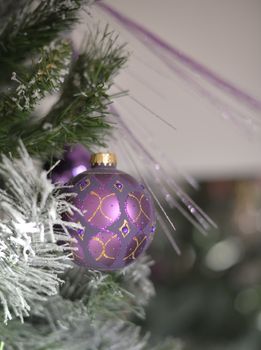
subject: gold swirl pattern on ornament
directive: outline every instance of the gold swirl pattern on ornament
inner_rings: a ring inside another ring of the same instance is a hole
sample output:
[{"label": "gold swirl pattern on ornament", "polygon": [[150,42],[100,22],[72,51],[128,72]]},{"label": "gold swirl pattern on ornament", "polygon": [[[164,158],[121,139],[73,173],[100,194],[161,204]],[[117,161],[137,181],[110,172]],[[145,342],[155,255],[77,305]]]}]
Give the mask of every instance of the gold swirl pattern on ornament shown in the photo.
[{"label": "gold swirl pattern on ornament", "polygon": [[148,216],[143,209],[142,206],[141,202],[144,197],[144,193],[139,200],[133,193],[129,193],[129,196],[135,199],[137,202],[139,206],[139,212],[135,219],[133,219],[134,222],[138,220],[142,213],[148,220],[150,220],[150,216],[149,218]]},{"label": "gold swirl pattern on ornament", "polygon": [[79,188],[80,186],[80,191],[82,191],[86,189],[91,183],[90,179],[88,178],[84,180],[84,184],[83,186],[81,182],[80,184]]},{"label": "gold swirl pattern on ornament", "polygon": [[117,237],[117,234],[116,234],[111,237],[105,242],[104,242],[98,237],[94,237],[93,240],[94,240],[101,244],[102,250],[101,254],[96,258],[96,261],[98,261],[103,257],[108,259],[115,260],[115,257],[112,257],[106,254],[106,248],[109,242],[110,243],[112,240],[113,239]]},{"label": "gold swirl pattern on ornament", "polygon": [[90,194],[96,196],[99,200],[99,204],[96,209],[92,215],[88,220],[88,222],[91,222],[94,217],[95,217],[99,210],[104,217],[112,222],[114,220],[108,216],[103,212],[102,207],[103,203],[105,199],[111,197],[111,196],[115,196],[115,193],[112,193],[103,197],[99,196],[96,192],[92,191],[91,190]]},{"label": "gold swirl pattern on ornament", "polygon": [[137,237],[133,237],[133,240],[136,242],[136,246],[132,252],[127,256],[122,260],[126,260],[130,258],[131,256],[133,260],[136,259],[135,254],[138,249],[141,245],[147,238],[146,235],[139,243],[139,241]]}]

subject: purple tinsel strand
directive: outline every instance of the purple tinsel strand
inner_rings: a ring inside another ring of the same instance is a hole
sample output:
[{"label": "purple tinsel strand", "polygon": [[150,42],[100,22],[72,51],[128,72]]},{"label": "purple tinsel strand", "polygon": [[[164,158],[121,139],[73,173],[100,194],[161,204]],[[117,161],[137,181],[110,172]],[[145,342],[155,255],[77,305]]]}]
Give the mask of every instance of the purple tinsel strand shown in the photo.
[{"label": "purple tinsel strand", "polygon": [[227,92],[235,98],[246,104],[251,108],[256,110],[261,111],[261,100],[254,97],[243,91],[229,82],[223,79],[209,69],[185,54],[162,39],[141,25],[134,21],[128,17],[122,14],[107,4],[98,1],[97,5],[103,10],[109,14],[113,17],[124,26],[133,32],[137,32],[153,42],[156,46],[160,47],[170,53],[175,58],[182,63],[206,79],[211,82],[217,87]]}]

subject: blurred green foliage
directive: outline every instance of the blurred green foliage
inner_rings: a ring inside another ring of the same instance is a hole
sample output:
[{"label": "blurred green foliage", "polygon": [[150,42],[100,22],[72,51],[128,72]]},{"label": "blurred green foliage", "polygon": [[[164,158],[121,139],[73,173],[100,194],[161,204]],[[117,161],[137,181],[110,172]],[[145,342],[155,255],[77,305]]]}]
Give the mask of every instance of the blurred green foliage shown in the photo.
[{"label": "blurred green foliage", "polygon": [[176,240],[182,252],[180,257],[176,255],[161,232],[158,232],[152,255],[156,263],[153,269],[153,279],[156,285],[156,296],[150,305],[148,312],[147,326],[152,332],[154,338],[170,335],[183,338],[186,350],[261,350],[261,253],[260,216],[261,200],[260,181],[252,181],[219,181],[202,183],[196,199],[197,203],[215,220],[219,228],[204,236],[191,227],[185,219],[177,214],[173,218],[177,227]]}]

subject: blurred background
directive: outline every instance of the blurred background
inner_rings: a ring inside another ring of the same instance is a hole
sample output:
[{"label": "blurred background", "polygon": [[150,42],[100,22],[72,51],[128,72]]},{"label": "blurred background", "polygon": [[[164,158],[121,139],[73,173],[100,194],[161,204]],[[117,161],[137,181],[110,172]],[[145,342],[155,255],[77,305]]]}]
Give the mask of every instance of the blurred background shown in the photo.
[{"label": "blurred background", "polygon": [[261,181],[256,179],[238,179],[233,180],[218,180],[204,181],[200,183],[200,189],[194,197],[199,205],[218,223],[219,228],[204,236],[195,229],[179,214],[174,215],[177,231],[176,239],[182,252],[182,256],[177,256],[159,232],[150,253],[155,261],[153,269],[153,279],[156,286],[157,294],[150,304],[146,326],[155,338],[172,335],[179,337],[185,341],[185,349],[192,350],[210,349],[221,350],[259,350],[261,346],[261,216],[261,193],[260,189]]},{"label": "blurred background", "polygon": [[[158,233],[150,252],[155,262],[152,275],[157,293],[147,311],[147,319],[144,325],[155,341],[162,337],[175,336],[185,341],[185,350],[261,350],[261,181],[260,132],[250,132],[245,126],[239,127],[231,118],[226,118],[203,97],[199,95],[172,72],[168,71],[160,59],[146,50],[132,34],[104,12],[98,9],[98,16],[118,31],[122,40],[127,42],[131,54],[128,66],[117,80],[119,90],[129,90],[129,97],[123,97],[116,102],[117,109],[128,122],[138,139],[142,139],[156,159],[162,157],[166,163],[175,162],[176,166],[192,175],[199,183],[198,191],[192,190],[184,184],[186,190],[218,225],[218,229],[213,229],[204,237],[177,212],[164,207],[177,227],[175,238],[182,254],[178,256],[162,233]],[[261,43],[260,39],[261,25],[261,0],[125,0],[103,1],[158,35],[166,41],[243,90],[260,99],[261,95]],[[175,130],[153,116],[152,111],[173,125]],[[178,176],[173,168],[168,167],[168,177]],[[240,112],[244,109],[239,102],[236,106]],[[120,156],[120,163],[124,161],[124,155]]]}]

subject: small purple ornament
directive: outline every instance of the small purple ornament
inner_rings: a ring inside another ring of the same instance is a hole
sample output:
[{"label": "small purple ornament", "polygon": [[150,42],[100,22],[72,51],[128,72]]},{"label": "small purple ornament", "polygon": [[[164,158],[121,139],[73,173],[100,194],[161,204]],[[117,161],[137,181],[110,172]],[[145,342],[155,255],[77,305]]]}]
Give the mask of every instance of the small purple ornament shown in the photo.
[{"label": "small purple ornament", "polygon": [[80,224],[82,228],[75,230],[70,229],[70,234],[76,239],[74,244],[77,249],[74,253],[74,260],[78,265],[98,270],[117,270],[135,261],[138,256],[147,249],[153,238],[156,226],[155,211],[154,205],[152,199],[148,190],[131,176],[123,172],[116,169],[116,158],[114,154],[110,153],[99,153],[92,155],[91,160],[92,168],[82,173],[71,180],[69,184],[73,185],[70,191],[77,194],[72,200],[72,203],[80,210],[82,214],[74,211],[72,216],[67,216],[65,220],[76,222]]},{"label": "small purple ornament", "polygon": [[71,146],[65,146],[65,151],[61,160],[59,164],[55,167],[51,173],[51,179],[53,183],[58,183],[63,185],[79,174],[87,170],[91,167],[90,162],[91,153],[81,144],[76,144]]}]

